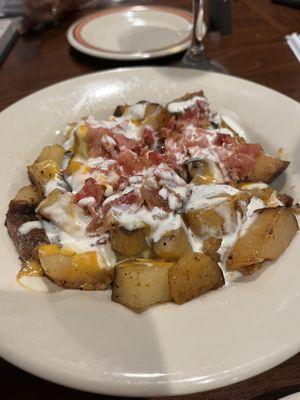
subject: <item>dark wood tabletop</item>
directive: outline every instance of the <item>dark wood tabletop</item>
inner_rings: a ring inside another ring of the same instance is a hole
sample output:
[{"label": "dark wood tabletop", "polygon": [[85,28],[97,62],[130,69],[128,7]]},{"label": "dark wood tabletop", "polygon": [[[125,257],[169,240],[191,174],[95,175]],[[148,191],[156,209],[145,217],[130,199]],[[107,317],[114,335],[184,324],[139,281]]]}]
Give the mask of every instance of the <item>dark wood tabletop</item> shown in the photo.
[{"label": "dark wood tabletop", "polygon": [[[207,55],[225,66],[231,74],[254,81],[274,89],[300,102],[300,64],[284,41],[284,35],[300,30],[300,10],[272,4],[270,0],[232,0],[232,17],[233,31],[231,35],[221,36],[215,33],[209,33],[205,40]],[[64,33],[73,20],[82,15],[84,11],[78,11],[66,17],[61,24],[19,38],[10,51],[0,69],[0,110],[37,90],[65,79],[100,70],[117,67],[140,64],[94,59],[80,54],[69,47]],[[234,385],[208,392],[180,397],[180,399],[215,400],[275,400],[300,390],[300,353],[284,363],[260,375]],[[0,359],[1,398],[29,400],[72,399],[85,400],[100,399],[104,397],[62,387],[32,376]],[[191,10],[191,0],[161,0],[160,4],[176,6]],[[183,54],[149,62],[150,65],[169,65],[175,63]],[[103,0],[101,7],[111,6],[108,1]],[[137,4],[142,2],[131,1],[130,4]]]}]

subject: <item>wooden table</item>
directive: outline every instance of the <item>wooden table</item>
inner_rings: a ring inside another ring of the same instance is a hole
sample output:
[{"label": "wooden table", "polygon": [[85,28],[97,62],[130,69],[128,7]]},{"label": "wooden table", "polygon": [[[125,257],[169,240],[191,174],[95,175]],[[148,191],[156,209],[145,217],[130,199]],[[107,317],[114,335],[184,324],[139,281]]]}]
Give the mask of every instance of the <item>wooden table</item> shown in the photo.
[{"label": "wooden table", "polygon": [[[300,11],[272,4],[269,0],[232,0],[233,35],[222,37],[211,33],[206,39],[207,55],[227,67],[231,74],[254,81],[272,88],[300,101],[300,65],[284,41],[284,35],[300,29]],[[68,78],[99,70],[133,64],[119,63],[103,60],[95,60],[71,50],[65,38],[65,31],[72,21],[83,13],[78,12],[71,15],[59,26],[20,38],[11,50],[0,69],[0,110],[29,94],[39,89]],[[274,400],[300,390],[300,353],[278,367],[251,379],[228,387],[204,393],[179,397],[200,400]],[[89,400],[103,397],[72,390],[47,382],[23,372],[0,359],[1,392],[4,399],[36,399],[51,400],[55,398]],[[159,3],[191,9],[191,0],[166,0]],[[151,62],[160,65],[167,65],[179,60],[180,55]],[[103,6],[108,6],[108,2],[103,1]]]}]

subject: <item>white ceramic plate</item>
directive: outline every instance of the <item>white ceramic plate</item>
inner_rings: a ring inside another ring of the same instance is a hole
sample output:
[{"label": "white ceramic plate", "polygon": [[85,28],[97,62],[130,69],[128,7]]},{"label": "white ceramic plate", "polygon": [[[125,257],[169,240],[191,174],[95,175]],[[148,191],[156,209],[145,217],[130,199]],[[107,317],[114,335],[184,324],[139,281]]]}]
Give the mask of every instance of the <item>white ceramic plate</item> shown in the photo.
[{"label": "white ceramic plate", "polygon": [[292,394],[288,396],[286,396],[278,400],[300,400],[300,392],[298,392],[293,394]]},{"label": "white ceramic plate", "polygon": [[[299,268],[300,250],[299,235],[280,259],[253,277],[243,279],[228,286],[180,306],[171,303],[154,307],[141,314],[136,314],[110,300],[110,292],[85,292],[59,289],[51,294],[27,290],[17,285],[18,257],[3,225],[0,229],[1,272],[0,277],[0,355],[14,364],[48,380],[83,390],[122,396],[144,396],[171,395],[202,391],[234,383],[270,368],[290,357],[300,349],[300,277]],[[59,139],[54,133],[71,121],[91,113],[106,118],[116,105],[145,99],[164,103],[189,91],[204,89],[214,110],[222,110],[236,118],[254,142],[259,140],[270,153],[283,146],[292,163],[290,169],[276,184],[300,200],[300,104],[274,91],[247,81],[228,76],[198,71],[166,68],[136,68],[110,71],[80,77],[53,86],[29,96],[1,113],[0,124],[2,139],[0,150],[0,179],[2,186],[0,209],[3,221],[9,200],[20,186],[26,182],[25,166],[32,162],[42,147]]]},{"label": "white ceramic plate", "polygon": [[136,6],[134,7],[122,7],[106,9],[89,15],[75,22],[68,31],[67,37],[70,44],[76,49],[89,55],[98,57],[121,60],[132,60],[145,59],[169,55],[182,51],[189,46],[191,37],[192,21],[192,15],[180,9],[168,7],[152,6]]}]

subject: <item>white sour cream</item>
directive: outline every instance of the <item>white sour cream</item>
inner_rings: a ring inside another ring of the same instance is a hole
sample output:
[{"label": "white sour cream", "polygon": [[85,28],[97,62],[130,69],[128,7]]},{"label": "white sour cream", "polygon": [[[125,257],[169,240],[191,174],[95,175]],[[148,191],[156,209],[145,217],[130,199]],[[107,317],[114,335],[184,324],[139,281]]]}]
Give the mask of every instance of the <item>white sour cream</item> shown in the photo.
[{"label": "white sour cream", "polygon": [[30,221],[24,223],[18,228],[18,232],[22,235],[28,234],[31,230],[36,229],[43,229],[43,226],[41,222],[39,221]]},{"label": "white sour cream", "polygon": [[198,101],[203,101],[207,102],[206,98],[202,96],[196,96],[184,101],[178,101],[170,103],[167,106],[167,110],[171,113],[176,113],[183,112],[187,109],[193,107],[196,103]]}]

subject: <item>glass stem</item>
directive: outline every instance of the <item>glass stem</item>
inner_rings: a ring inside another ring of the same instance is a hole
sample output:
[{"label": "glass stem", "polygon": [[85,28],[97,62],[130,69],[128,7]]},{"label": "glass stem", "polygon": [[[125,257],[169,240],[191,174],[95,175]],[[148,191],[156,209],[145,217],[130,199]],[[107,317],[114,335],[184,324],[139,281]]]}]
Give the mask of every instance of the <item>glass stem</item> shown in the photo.
[{"label": "glass stem", "polygon": [[204,0],[193,0],[193,32],[192,43],[193,45],[203,47],[203,34],[204,28],[203,30],[204,16]]},{"label": "glass stem", "polygon": [[197,64],[200,62],[206,62],[207,60],[204,50],[203,40],[204,24],[204,0],[193,0],[193,25],[192,40],[192,44],[190,48],[185,55],[183,62],[184,64],[189,65]]}]

